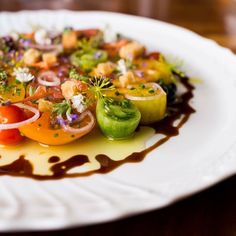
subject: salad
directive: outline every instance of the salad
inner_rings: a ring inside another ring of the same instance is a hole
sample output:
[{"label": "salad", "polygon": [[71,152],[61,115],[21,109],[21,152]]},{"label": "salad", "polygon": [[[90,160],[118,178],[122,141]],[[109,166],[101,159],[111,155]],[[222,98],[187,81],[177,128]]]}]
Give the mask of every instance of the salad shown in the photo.
[{"label": "salad", "polygon": [[160,52],[148,52],[145,46],[138,42],[120,35],[114,36],[112,40],[107,37],[104,31],[97,29],[88,29],[78,30],[68,27],[61,32],[50,31],[40,28],[30,33],[14,33],[0,38],[0,145],[17,145],[25,139],[29,139],[47,145],[63,145],[74,141],[89,133],[97,126],[108,139],[115,140],[125,139],[131,137],[139,125],[151,125],[159,122],[169,115],[169,107],[178,100],[177,91],[177,85],[181,72],[167,62]]}]

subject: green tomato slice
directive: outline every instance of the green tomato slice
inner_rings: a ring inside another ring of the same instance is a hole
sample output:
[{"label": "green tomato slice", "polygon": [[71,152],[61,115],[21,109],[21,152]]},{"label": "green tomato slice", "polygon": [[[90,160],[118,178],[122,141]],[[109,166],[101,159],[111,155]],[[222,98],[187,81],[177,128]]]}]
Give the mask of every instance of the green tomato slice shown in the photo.
[{"label": "green tomato slice", "polygon": [[100,128],[104,135],[110,139],[114,140],[125,139],[129,137],[133,134],[139,123],[141,115],[138,109],[129,101],[125,99],[125,100],[120,101],[109,98],[102,98],[98,100],[96,111],[96,115],[98,124]]},{"label": "green tomato slice", "polygon": [[143,124],[150,124],[158,121],[164,118],[166,111],[167,101],[167,97],[165,92],[158,84],[154,83],[147,83],[143,84],[131,85],[126,91],[125,97],[130,100],[131,100],[134,105],[138,108],[141,114],[141,119],[140,123]]},{"label": "green tomato slice", "polygon": [[73,53],[70,58],[71,63],[75,66],[79,66],[82,70],[86,71],[90,71],[98,64],[107,60],[108,56],[107,52],[102,50],[96,50],[92,49],[91,51],[87,52],[85,52],[81,50],[79,50]]}]

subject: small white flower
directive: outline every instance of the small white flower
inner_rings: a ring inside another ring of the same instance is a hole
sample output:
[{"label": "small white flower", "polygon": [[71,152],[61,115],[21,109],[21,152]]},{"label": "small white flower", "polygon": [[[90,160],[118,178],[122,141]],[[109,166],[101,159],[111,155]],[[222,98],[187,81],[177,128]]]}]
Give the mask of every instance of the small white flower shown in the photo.
[{"label": "small white flower", "polygon": [[51,44],[51,40],[48,36],[48,34],[46,30],[44,29],[38,29],[35,33],[34,38],[36,43],[42,45],[49,45]]},{"label": "small white flower", "polygon": [[128,70],[124,59],[120,59],[118,62],[117,70],[118,69],[120,71],[121,75],[122,75],[126,74]]},{"label": "small white flower", "polygon": [[77,112],[81,113],[85,111],[87,108],[86,102],[85,101],[85,97],[81,94],[77,94],[79,95],[76,95],[71,98],[72,106],[73,108],[77,110]]},{"label": "small white flower", "polygon": [[28,68],[23,68],[19,67],[21,68],[14,68],[14,70],[13,75],[17,78],[15,79],[23,83],[24,82],[28,82],[34,79],[34,76],[30,73]]},{"label": "small white flower", "polygon": [[19,38],[19,34],[18,33],[13,31],[13,32],[10,33],[10,37],[15,41],[17,41]]}]

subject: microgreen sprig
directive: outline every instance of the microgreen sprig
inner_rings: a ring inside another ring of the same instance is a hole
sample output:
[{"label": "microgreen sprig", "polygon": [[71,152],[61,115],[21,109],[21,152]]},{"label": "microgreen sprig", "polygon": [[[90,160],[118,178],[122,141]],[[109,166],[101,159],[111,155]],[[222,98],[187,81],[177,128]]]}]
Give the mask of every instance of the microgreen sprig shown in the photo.
[{"label": "microgreen sprig", "polygon": [[7,75],[6,71],[4,69],[0,68],[0,81],[6,81],[8,76]]},{"label": "microgreen sprig", "polygon": [[3,93],[9,91],[11,89],[8,85],[8,80],[7,82],[8,76],[6,72],[3,68],[0,68],[0,92]]},{"label": "microgreen sprig", "polygon": [[69,73],[69,78],[72,79],[78,80],[86,82],[88,82],[89,78],[88,76],[81,75],[77,72],[75,68],[72,68]]},{"label": "microgreen sprig", "polygon": [[111,82],[109,78],[103,77],[92,77],[94,78],[90,78],[89,81],[90,90],[94,93],[97,98],[102,98],[103,96],[103,92],[107,90],[114,90],[115,88],[113,84]]},{"label": "microgreen sprig", "polygon": [[71,104],[68,100],[64,100],[60,103],[57,103],[53,105],[52,114],[56,116],[60,115],[58,116],[70,115],[72,110],[72,108]]}]

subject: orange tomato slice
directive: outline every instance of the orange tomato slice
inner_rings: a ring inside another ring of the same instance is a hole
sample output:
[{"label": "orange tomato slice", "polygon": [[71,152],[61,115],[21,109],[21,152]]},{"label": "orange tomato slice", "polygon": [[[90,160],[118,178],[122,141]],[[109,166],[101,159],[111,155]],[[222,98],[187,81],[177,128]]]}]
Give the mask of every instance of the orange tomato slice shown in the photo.
[{"label": "orange tomato slice", "polygon": [[[75,133],[68,132],[64,131],[65,130],[61,128],[57,129],[52,129],[50,126],[50,112],[44,112],[38,120],[30,124],[28,124],[19,128],[20,132],[25,136],[33,140],[43,144],[50,145],[61,145],[69,143],[76,140],[85,135],[91,131],[95,124],[95,119],[91,119],[91,117],[89,116],[85,116],[83,120],[80,123],[81,132]],[[85,128],[87,125],[89,128]],[[91,124],[92,121],[92,126]]]}]

